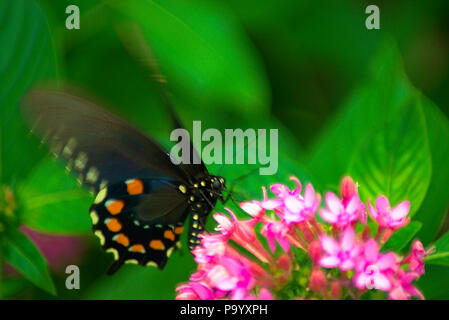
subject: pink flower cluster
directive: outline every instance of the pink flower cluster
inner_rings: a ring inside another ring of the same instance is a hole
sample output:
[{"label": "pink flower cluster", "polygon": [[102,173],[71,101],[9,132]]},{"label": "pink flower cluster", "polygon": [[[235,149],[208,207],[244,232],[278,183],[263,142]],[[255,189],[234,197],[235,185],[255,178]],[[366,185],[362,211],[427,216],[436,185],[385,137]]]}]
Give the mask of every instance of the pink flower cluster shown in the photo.
[{"label": "pink flower cluster", "polygon": [[[424,272],[424,259],[427,253],[419,240],[413,241],[411,253],[404,258],[393,252],[381,252],[381,247],[395,231],[408,223],[409,201],[401,202],[392,209],[386,196],[378,196],[375,208],[368,202],[368,212],[377,225],[377,234],[372,237],[365,205],[360,199],[356,185],[349,176],[342,180],[340,197],[329,191],[325,196],[325,207],[320,209],[321,197],[309,183],[301,195],[301,182],[295,177],[290,178],[296,182],[296,188],[292,190],[281,184],[272,185],[270,189],[277,197],[269,200],[263,187],[263,201],[242,202],[239,206],[252,217],[246,220],[240,220],[228,209],[229,216],[221,213],[214,214],[219,233],[203,235],[201,245],[193,251],[198,267],[197,272],[192,275],[189,282],[178,287],[177,299],[234,299],[313,298],[336,299],[349,297],[357,300],[370,289],[385,291],[389,299],[425,298],[413,284]],[[288,291],[293,287],[298,288],[292,292],[304,292],[300,297]],[[235,244],[242,249],[237,250]]]}]

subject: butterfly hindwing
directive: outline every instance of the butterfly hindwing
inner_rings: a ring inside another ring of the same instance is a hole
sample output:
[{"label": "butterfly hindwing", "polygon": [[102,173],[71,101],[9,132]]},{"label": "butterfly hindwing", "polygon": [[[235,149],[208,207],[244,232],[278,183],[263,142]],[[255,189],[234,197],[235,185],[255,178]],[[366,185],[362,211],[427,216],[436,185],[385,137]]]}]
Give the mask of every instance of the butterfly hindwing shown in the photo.
[{"label": "butterfly hindwing", "polygon": [[[187,212],[187,206],[180,197],[169,204],[163,207],[155,203],[155,206],[149,209],[154,211],[154,217],[149,220],[142,218],[138,213],[139,204],[146,201],[148,196],[160,189],[173,194],[173,199],[177,198],[175,194],[179,193],[171,183],[163,180],[134,178],[105,188],[100,191],[90,209],[90,213],[93,224],[93,232],[100,240],[103,249],[113,253],[115,262],[108,271],[109,275],[113,273],[124,263],[133,263],[143,265],[155,266],[161,269],[165,266],[167,260],[177,244],[182,231]],[[158,208],[164,208],[164,214],[157,212]],[[151,213],[146,216],[151,218]],[[168,215],[172,218],[167,220]]]}]

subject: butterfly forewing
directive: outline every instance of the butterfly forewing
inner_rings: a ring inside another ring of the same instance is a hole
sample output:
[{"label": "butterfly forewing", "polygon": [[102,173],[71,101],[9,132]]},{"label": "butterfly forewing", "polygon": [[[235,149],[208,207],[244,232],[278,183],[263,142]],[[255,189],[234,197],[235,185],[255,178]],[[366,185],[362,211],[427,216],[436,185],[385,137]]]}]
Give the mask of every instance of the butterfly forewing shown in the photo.
[{"label": "butterfly forewing", "polygon": [[24,116],[35,134],[41,138],[43,143],[48,144],[51,151],[57,156],[66,160],[66,168],[76,174],[79,181],[93,191],[98,192],[102,187],[136,177],[145,178],[162,178],[169,177],[177,180],[184,181],[186,176],[182,169],[172,163],[166,151],[155,142],[127,123],[92,103],[75,96],[56,91],[39,90],[31,92],[24,100]]}]

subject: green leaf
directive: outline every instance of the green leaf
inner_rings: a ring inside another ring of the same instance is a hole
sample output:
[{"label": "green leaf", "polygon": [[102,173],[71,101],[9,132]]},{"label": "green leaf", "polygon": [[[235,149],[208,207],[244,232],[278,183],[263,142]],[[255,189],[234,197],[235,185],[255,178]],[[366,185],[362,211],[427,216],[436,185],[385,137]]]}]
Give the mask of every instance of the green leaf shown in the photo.
[{"label": "green leaf", "polygon": [[5,235],[5,242],[6,246],[4,255],[5,261],[11,264],[15,269],[21,273],[30,281],[38,287],[54,295],[57,293],[50,275],[47,263],[37,248],[28,237],[17,230],[9,230]]},{"label": "green leaf", "polygon": [[[41,157],[42,153],[36,152],[34,144],[30,141],[20,115],[19,108],[19,101],[28,88],[39,80],[55,75],[55,59],[47,24],[41,9],[34,0],[18,0],[16,1],[1,1],[0,6],[0,48],[0,86],[1,90],[0,97],[0,128],[3,139],[0,151],[0,179],[6,182],[14,181],[26,175],[36,161]],[[26,149],[26,156],[23,155]]]},{"label": "green leaf", "polygon": [[444,232],[445,230],[439,230],[443,220],[448,211],[449,197],[449,188],[447,187],[449,179],[449,167],[448,163],[449,147],[449,122],[446,116],[430,100],[423,98],[423,109],[426,119],[429,142],[432,158],[432,176],[428,191],[419,211],[415,214],[414,219],[421,221],[423,226],[418,235],[423,243],[428,244],[434,240],[438,232]]},{"label": "green leaf", "polygon": [[447,266],[435,265],[426,265],[425,270],[425,274],[419,279],[417,283],[417,287],[422,291],[424,295],[427,300],[436,299],[440,299],[449,300],[449,269]]},{"label": "green leaf", "polygon": [[318,140],[308,162],[309,167],[317,178],[321,185],[338,185],[339,181],[347,171],[356,149],[368,135],[374,133],[392,118],[392,114],[398,116],[398,109],[402,108],[407,104],[412,104],[412,99],[417,97],[403,73],[401,62],[394,44],[386,43],[372,63],[373,72],[370,81],[352,94],[343,105],[331,124],[322,134]]},{"label": "green leaf", "polygon": [[388,197],[393,207],[402,201],[409,200],[411,204],[410,215],[414,214],[420,206],[425,196],[431,178],[431,161],[426,130],[425,121],[419,104],[420,100],[418,98],[410,101],[389,114],[388,118],[373,131],[368,133],[354,153],[348,172],[359,182],[361,198],[366,201],[370,199],[374,201],[380,194]]},{"label": "green leaf", "polygon": [[449,266],[449,232],[447,232],[438,240],[434,243],[435,248],[434,252],[425,259],[425,263],[428,264],[435,264]]},{"label": "green leaf", "polygon": [[390,251],[399,252],[409,244],[416,234],[422,227],[422,223],[417,221],[413,221],[396,231],[387,241],[383,246],[381,250],[385,252],[386,251]]},{"label": "green leaf", "polygon": [[0,299],[3,299],[14,298],[14,296],[20,293],[24,290],[29,286],[29,282],[25,279],[21,278],[16,279],[14,278],[7,278],[1,280],[0,289]]},{"label": "green leaf", "polygon": [[173,92],[185,92],[192,100],[202,104],[212,105],[214,102],[227,105],[241,112],[262,112],[267,111],[269,100],[269,87],[261,64],[248,40],[232,14],[226,7],[218,2],[202,1],[197,1],[194,6],[188,3],[176,1],[155,1],[146,0],[135,2],[109,1],[120,13],[140,26],[148,43],[162,67],[162,72],[168,76],[169,81],[182,91],[174,88]]},{"label": "green leaf", "polygon": [[68,234],[73,234],[89,232],[91,228],[91,224],[88,212],[89,207],[92,201],[92,197],[77,184],[74,178],[65,173],[63,166],[56,162],[50,159],[44,159],[34,168],[29,177],[18,189],[17,193],[23,207],[21,218],[22,222],[36,230],[47,233]]}]

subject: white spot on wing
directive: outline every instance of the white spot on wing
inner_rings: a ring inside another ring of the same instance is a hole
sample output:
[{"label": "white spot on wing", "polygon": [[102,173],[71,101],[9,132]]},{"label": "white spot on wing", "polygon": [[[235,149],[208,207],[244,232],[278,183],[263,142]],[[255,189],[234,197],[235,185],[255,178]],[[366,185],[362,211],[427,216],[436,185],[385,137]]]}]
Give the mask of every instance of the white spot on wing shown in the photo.
[{"label": "white spot on wing", "polygon": [[102,188],[104,189],[101,189],[97,195],[95,201],[94,199],[94,204],[98,204],[102,202],[106,197],[107,193],[107,188]]},{"label": "white spot on wing", "polygon": [[86,181],[90,183],[95,183],[97,180],[99,176],[99,171],[94,167],[90,167],[86,176]]}]

